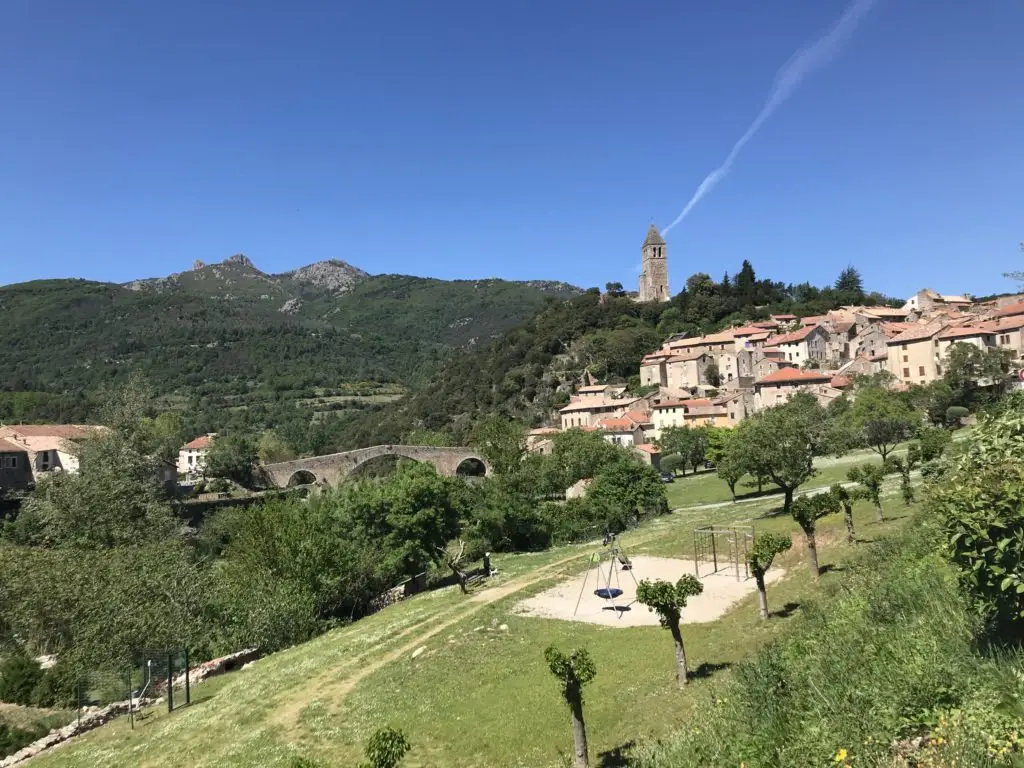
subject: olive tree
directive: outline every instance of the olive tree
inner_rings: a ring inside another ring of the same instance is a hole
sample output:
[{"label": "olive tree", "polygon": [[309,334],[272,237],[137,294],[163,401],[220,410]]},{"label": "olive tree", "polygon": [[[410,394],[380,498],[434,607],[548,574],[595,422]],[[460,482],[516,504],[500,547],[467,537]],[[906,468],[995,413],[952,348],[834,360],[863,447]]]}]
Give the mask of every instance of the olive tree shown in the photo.
[{"label": "olive tree", "polygon": [[658,614],[662,627],[669,630],[675,643],[678,685],[683,686],[687,684],[687,665],[684,644],[680,628],[681,612],[686,605],[689,598],[701,594],[703,590],[703,584],[695,577],[687,574],[683,576],[674,584],[661,580],[653,581],[643,580],[638,584],[636,596],[639,602]]},{"label": "olive tree", "polygon": [[886,472],[885,466],[881,464],[869,463],[852,467],[847,474],[848,479],[858,484],[857,495],[873,503],[876,514],[876,519],[879,523],[884,520],[884,515],[881,500],[881,492]]},{"label": "olive tree", "polygon": [[804,532],[806,539],[808,558],[808,565],[813,579],[817,580],[820,575],[816,544],[816,524],[819,519],[834,513],[838,511],[839,503],[829,492],[801,496],[792,505],[792,516]]},{"label": "olive tree", "polygon": [[729,447],[729,453],[736,451],[748,474],[769,479],[781,488],[784,494],[784,514],[791,514],[795,489],[815,475],[813,463],[814,457],[825,453],[829,444],[827,423],[824,412],[813,395],[800,393],[785,404],[769,408],[742,422],[737,429],[737,436]]},{"label": "olive tree", "polygon": [[840,482],[832,485],[829,492],[838,503],[842,509],[844,516],[847,532],[847,539],[848,543],[855,543],[856,539],[855,535],[853,513],[853,506],[855,499],[854,495],[844,486]]},{"label": "olive tree", "polygon": [[765,583],[765,576],[775,557],[791,548],[792,544],[791,538],[771,533],[766,533],[756,538],[754,545],[749,557],[749,566],[754,575],[759,594],[760,618],[768,619],[769,615]]},{"label": "olive tree", "polygon": [[596,666],[585,649],[573,649],[567,656],[553,646],[549,646],[544,653],[545,659],[551,672],[560,682],[564,699],[570,710],[574,743],[575,758],[574,763],[576,768],[589,768],[589,756],[583,708],[582,688],[596,676]]}]

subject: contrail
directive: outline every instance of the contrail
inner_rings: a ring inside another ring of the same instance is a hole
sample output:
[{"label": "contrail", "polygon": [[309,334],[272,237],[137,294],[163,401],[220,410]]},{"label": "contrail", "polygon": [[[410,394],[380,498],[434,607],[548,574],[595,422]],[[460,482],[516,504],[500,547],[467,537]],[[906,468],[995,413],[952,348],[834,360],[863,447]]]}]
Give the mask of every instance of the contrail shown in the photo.
[{"label": "contrail", "polygon": [[680,214],[662,232],[666,233],[683,220],[693,207],[722,179],[728,174],[734,161],[745,146],[756,134],[763,124],[789,97],[809,74],[829,62],[836,54],[877,0],[853,0],[842,15],[822,37],[798,51],[777,73],[768,98],[758,115],[732,149],[723,163],[703,180],[690,200]]}]

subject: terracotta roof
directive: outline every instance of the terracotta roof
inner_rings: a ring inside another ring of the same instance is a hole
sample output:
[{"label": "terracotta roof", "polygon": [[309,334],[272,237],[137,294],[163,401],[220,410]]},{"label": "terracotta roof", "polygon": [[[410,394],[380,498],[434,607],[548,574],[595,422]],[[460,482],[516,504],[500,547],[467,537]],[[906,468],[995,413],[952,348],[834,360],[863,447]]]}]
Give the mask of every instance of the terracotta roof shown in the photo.
[{"label": "terracotta roof", "polygon": [[831,373],[823,373],[819,371],[805,370],[794,368],[782,368],[756,381],[755,384],[803,383],[830,382],[832,378]]},{"label": "terracotta roof", "polygon": [[734,336],[731,330],[703,336],[678,340],[669,343],[669,349],[700,346],[711,344],[719,344],[734,341]]},{"label": "terracotta roof", "polygon": [[798,319],[796,315],[792,314],[774,314],[769,316],[774,320],[779,321],[790,321]]},{"label": "terracotta roof", "polygon": [[859,312],[877,317],[905,317],[909,314],[908,310],[894,308],[881,306],[874,306],[870,307],[863,307],[859,308]]},{"label": "terracotta roof", "polygon": [[884,322],[877,325],[888,338],[892,338],[909,329],[918,327],[917,324],[910,323],[888,322]]},{"label": "terracotta roof", "polygon": [[1020,315],[1024,314],[1024,301],[1005,306],[994,314],[998,318]]},{"label": "terracotta roof", "polygon": [[778,327],[778,323],[773,321],[763,321],[759,322],[751,323],[752,326],[764,329],[774,329]]},{"label": "terracotta roof", "polygon": [[183,446],[182,450],[199,449],[204,449],[209,448],[212,444],[212,438],[208,435],[203,435],[187,443]]},{"label": "terracotta roof", "polygon": [[834,388],[841,389],[849,386],[853,383],[850,377],[843,375],[837,375],[831,378],[830,385]]},{"label": "terracotta roof", "polygon": [[855,326],[855,322],[851,321],[845,321],[841,322],[837,322],[834,327],[837,333],[847,333]]},{"label": "terracotta roof", "polygon": [[889,339],[887,343],[891,345],[920,341],[929,339],[939,333],[946,327],[946,323],[932,323],[924,325],[917,325]]},{"label": "terracotta roof", "polygon": [[766,330],[755,325],[749,325],[734,328],[730,331],[735,338],[757,334],[764,333]]},{"label": "terracotta roof", "polygon": [[651,444],[634,444],[633,447],[636,450],[652,455],[660,454],[660,450],[655,446]]},{"label": "terracotta roof", "polygon": [[998,332],[1016,330],[1024,327],[1024,315],[1002,318],[992,321],[988,325]]},{"label": "terracotta roof", "polygon": [[964,326],[948,328],[937,337],[941,340],[945,340],[957,338],[968,338],[993,334],[997,331],[986,325],[980,325],[968,326]]},{"label": "terracotta roof", "polygon": [[631,431],[637,428],[637,424],[630,419],[622,417],[612,418],[603,418],[598,422],[598,426],[606,430],[617,431]]},{"label": "terracotta roof", "polygon": [[646,411],[640,411],[632,410],[625,413],[623,417],[630,419],[638,425],[646,423],[650,423],[650,413]]},{"label": "terracotta roof", "polygon": [[28,451],[22,446],[4,439],[0,437],[0,453],[25,453]]},{"label": "terracotta roof", "polygon": [[801,324],[804,326],[809,326],[818,325],[827,320],[827,315],[821,315],[819,316],[809,316],[801,318]]},{"label": "terracotta roof", "polygon": [[606,384],[601,384],[597,385],[590,385],[577,388],[577,392],[602,392],[606,390],[610,385]]},{"label": "terracotta roof", "polygon": [[799,343],[805,340],[818,326],[812,325],[810,326],[805,326],[791,333],[779,335],[769,339],[766,346],[773,347],[785,344]]}]

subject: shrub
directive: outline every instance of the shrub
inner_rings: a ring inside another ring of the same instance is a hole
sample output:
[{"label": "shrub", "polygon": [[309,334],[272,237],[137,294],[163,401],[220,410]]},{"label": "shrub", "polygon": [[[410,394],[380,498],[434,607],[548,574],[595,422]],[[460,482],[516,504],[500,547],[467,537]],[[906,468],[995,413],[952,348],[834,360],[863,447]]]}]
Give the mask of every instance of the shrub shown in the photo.
[{"label": "shrub", "polygon": [[11,726],[0,721],[0,759],[15,753],[45,735],[48,729],[41,726],[37,726],[30,729],[24,729]]},{"label": "shrub", "polygon": [[15,652],[0,664],[0,701],[27,706],[33,704],[33,692],[45,675],[38,663],[21,652]]}]

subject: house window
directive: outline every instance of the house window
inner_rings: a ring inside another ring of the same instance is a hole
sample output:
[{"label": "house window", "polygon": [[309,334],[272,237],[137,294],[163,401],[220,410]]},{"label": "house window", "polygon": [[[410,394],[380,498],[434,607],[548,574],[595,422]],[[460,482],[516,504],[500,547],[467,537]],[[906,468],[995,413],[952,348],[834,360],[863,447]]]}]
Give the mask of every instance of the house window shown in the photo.
[{"label": "house window", "polygon": [[8,469],[12,468],[16,468],[18,465],[18,456],[3,456],[3,467]]},{"label": "house window", "polygon": [[[902,351],[907,351],[907,345],[905,344],[904,343],[901,347]],[[937,345],[937,342],[936,343]]]},{"label": "house window", "polygon": [[942,366],[938,364],[936,364],[936,374],[938,375],[942,375]]},{"label": "house window", "polygon": [[903,371],[903,375],[905,379],[909,379],[910,375],[910,371],[909,368],[904,368]]},{"label": "house window", "polygon": [[908,362],[908,355],[903,355],[903,361],[904,363]]},{"label": "house window", "polygon": [[925,370],[924,366],[919,366],[919,376],[925,376]]}]

